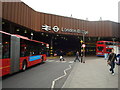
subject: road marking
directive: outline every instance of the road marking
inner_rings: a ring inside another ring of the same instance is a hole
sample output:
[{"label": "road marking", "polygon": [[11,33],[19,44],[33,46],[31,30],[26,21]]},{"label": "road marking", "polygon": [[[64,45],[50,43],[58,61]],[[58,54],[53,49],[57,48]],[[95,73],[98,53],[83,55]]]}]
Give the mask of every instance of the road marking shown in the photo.
[{"label": "road marking", "polygon": [[61,61],[57,61],[55,62],[59,62]]},{"label": "road marking", "polygon": [[[68,61],[59,61],[51,60],[47,60],[47,62],[59,62],[64,63]],[[74,61],[69,61],[68,63],[72,64]]]},{"label": "road marking", "polygon": [[69,61],[69,63],[73,63],[75,61]]},{"label": "road marking", "polygon": [[62,61],[62,63],[65,63],[67,61]]},{"label": "road marking", "polygon": [[71,69],[71,65],[68,66],[70,67],[64,70],[64,75],[61,76],[53,80],[52,83],[51,90],[53,90],[54,86],[55,86],[55,82],[60,79],[66,76],[67,75],[66,71],[70,69]]},{"label": "road marking", "polygon": [[53,62],[55,60],[48,60],[48,62]]}]

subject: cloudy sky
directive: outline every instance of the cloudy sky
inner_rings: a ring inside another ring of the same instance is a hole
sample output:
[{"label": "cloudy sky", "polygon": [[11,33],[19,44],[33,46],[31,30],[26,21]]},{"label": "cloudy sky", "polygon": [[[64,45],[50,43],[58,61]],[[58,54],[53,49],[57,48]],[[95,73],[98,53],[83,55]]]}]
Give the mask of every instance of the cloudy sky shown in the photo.
[{"label": "cloudy sky", "polygon": [[20,0],[22,1],[28,5],[35,10],[41,12],[53,14],[64,16],[66,16],[70,17],[72,15],[73,18],[84,19],[84,21],[87,17],[89,19],[87,20],[94,21],[98,21],[102,16],[102,20],[108,20],[116,22],[118,22],[118,3],[120,0]]}]

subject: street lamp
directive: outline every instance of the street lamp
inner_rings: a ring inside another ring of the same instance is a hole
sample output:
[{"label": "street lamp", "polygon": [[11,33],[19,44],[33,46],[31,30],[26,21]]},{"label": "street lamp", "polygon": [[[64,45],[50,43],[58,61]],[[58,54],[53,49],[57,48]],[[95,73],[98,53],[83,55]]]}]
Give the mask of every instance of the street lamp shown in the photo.
[{"label": "street lamp", "polygon": [[33,39],[33,33],[31,31],[31,39]]}]

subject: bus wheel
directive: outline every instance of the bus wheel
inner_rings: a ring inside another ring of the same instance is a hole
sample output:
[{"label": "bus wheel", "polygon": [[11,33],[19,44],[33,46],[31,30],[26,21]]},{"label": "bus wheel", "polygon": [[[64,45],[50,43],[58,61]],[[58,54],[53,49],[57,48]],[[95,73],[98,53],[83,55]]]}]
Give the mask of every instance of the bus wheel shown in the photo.
[{"label": "bus wheel", "polygon": [[26,61],[23,61],[22,68],[23,72],[24,71],[27,69],[27,65]]}]

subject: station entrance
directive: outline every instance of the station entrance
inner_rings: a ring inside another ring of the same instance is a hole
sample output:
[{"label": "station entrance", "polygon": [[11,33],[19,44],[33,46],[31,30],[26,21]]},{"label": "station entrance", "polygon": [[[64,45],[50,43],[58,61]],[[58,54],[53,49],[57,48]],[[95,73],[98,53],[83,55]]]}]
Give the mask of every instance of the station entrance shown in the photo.
[{"label": "station entrance", "polygon": [[[49,55],[47,56],[54,55],[52,56],[57,55],[59,56],[61,50],[62,52],[63,50],[64,55],[69,56],[74,56],[76,52],[77,51],[81,52],[82,47],[81,49],[82,43],[79,41],[83,40],[83,37],[81,36],[71,35],[67,35],[52,33],[53,34],[49,33],[38,32],[34,33],[35,36],[33,38],[33,39],[41,41],[48,43],[49,43]],[[85,41],[86,47],[85,49],[86,55],[95,55],[96,49],[96,41],[98,39],[94,37],[93,39],[91,36],[91,38],[85,37]],[[92,42],[91,41],[92,38]]]},{"label": "station entrance", "polygon": [[[81,50],[81,42],[79,41],[83,40],[82,34],[81,36],[72,35],[68,35],[53,33],[41,32],[37,32],[32,30],[16,24],[10,22],[4,21],[3,25],[2,29],[3,27],[3,31],[10,33],[15,34],[21,35],[30,38],[28,39],[32,39],[44,42],[49,44],[49,48],[47,54],[47,56],[54,55],[52,56],[56,55],[54,54],[59,55],[60,51],[63,51],[64,53],[64,55],[71,56],[75,55],[75,52],[78,51],[80,52]],[[96,51],[95,44],[97,40],[97,38],[93,37],[89,38],[91,37],[86,37],[85,35],[86,51],[85,49],[86,55],[95,55],[95,49]]]},{"label": "station entrance", "polygon": [[[32,29],[29,29],[25,27],[18,25],[17,24],[6,21],[5,20],[2,26],[4,27],[2,27],[3,31],[10,33],[15,34],[21,35],[30,38],[28,39],[32,39],[44,42],[49,44],[49,48],[47,54],[49,57],[52,53],[52,55],[57,54],[55,55],[59,55],[60,51],[63,51],[64,53],[64,55],[70,56],[75,55],[76,50],[77,51],[81,51],[81,42],[79,41],[83,40],[83,38],[82,34],[78,36],[79,35],[72,35],[60,34],[56,33],[42,32],[33,31]],[[85,36],[85,42],[86,46],[85,51],[86,55],[95,55],[96,53],[96,42],[99,40],[108,40],[111,38],[97,37],[89,37]]]}]

